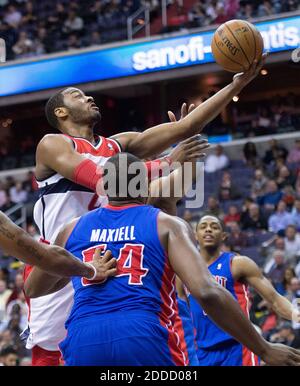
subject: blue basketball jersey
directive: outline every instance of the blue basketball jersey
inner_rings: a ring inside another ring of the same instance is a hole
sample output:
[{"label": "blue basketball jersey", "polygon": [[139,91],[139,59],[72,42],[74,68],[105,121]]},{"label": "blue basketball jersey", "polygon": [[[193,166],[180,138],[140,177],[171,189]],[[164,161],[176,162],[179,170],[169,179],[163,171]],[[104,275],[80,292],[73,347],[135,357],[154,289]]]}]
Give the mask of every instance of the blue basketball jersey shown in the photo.
[{"label": "blue basketball jersey", "polygon": [[[157,222],[159,210],[147,205],[129,205],[125,207],[117,207],[108,205],[88,213],[80,218],[66,244],[66,249],[82,261],[87,262],[92,260],[95,249],[110,250],[117,261],[117,275],[103,283],[89,281],[83,278],[73,277],[72,281],[75,292],[73,309],[66,323],[67,329],[75,325],[82,325],[83,320],[92,320],[98,323],[114,315],[120,322],[136,312],[138,316],[143,315],[145,319],[157,320],[158,325],[163,326],[166,330],[166,341],[174,363],[180,365],[188,364],[187,356],[182,352],[179,340],[179,336],[174,327],[178,314],[175,285],[175,274],[171,267],[167,256],[160,242],[157,230]],[[126,328],[123,332],[119,326],[117,334],[122,338],[131,334]]]},{"label": "blue basketball jersey", "polygon": [[[208,316],[196,300],[190,294],[189,298],[193,321],[196,331],[196,340],[198,348],[209,349],[214,347],[231,341],[236,342],[232,337],[218,327]],[[208,268],[212,275],[214,276],[218,283],[228,290],[238,302],[244,313],[249,317],[249,307],[248,290],[247,286],[240,282],[234,280],[231,271],[231,265],[234,254],[226,252],[220,255]]]}]

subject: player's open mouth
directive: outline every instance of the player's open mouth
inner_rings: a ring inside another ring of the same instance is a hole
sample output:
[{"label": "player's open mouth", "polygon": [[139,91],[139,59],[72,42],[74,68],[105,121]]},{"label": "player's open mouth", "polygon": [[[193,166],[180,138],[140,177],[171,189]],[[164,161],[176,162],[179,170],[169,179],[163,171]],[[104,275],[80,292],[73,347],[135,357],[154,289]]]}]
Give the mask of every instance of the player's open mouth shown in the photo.
[{"label": "player's open mouth", "polygon": [[206,241],[213,241],[214,239],[214,237],[210,235],[207,235],[202,238]]},{"label": "player's open mouth", "polygon": [[91,104],[90,107],[91,109],[95,109],[99,111],[99,108],[95,105],[97,104]]}]

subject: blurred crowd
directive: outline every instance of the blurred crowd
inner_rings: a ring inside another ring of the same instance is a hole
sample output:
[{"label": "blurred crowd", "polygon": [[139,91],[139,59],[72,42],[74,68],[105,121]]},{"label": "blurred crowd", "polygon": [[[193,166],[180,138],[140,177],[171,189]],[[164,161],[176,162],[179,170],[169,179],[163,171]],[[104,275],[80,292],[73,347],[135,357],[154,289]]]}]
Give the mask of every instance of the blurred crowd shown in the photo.
[{"label": "blurred crowd", "polygon": [[[23,264],[18,261],[14,258],[5,254],[5,252],[0,250],[0,365],[9,366],[29,366],[31,363],[31,351],[25,348],[25,343],[21,337],[21,333],[27,326],[28,308],[23,291]],[[28,222],[26,231],[33,237],[38,240],[39,236],[38,232],[34,224]]]},{"label": "blurred crowd", "polygon": [[[0,248],[0,360],[6,365],[29,365],[31,354],[25,347],[24,342],[21,341],[20,334],[26,326],[27,318],[27,307],[22,289],[23,285],[22,264],[11,256],[7,255]],[[30,171],[23,182],[17,181],[13,177],[8,177],[0,181],[0,210],[7,213],[14,212],[10,214],[10,218],[14,221],[18,221],[21,217],[21,208],[26,208],[29,215],[20,225],[26,226],[27,232],[37,240],[39,237],[36,227],[31,223],[32,219],[31,215],[33,204],[36,198],[37,185],[32,172]],[[15,211],[17,205],[19,209]]]},{"label": "blurred crowd", "polygon": [[260,101],[247,102],[245,105],[235,104],[233,110],[233,128],[241,137],[248,136],[267,135],[273,132],[281,133],[295,130],[300,128],[300,105],[299,98],[293,93],[291,92],[283,96],[277,95],[271,98]]},{"label": "blurred crowd", "polygon": [[231,19],[246,19],[251,21],[252,18],[269,16],[275,14],[286,12],[290,12],[298,10],[300,8],[300,4],[299,0],[290,0],[286,1],[274,0],[256,0],[252,1],[248,0],[221,0],[223,1],[215,0],[197,0],[188,14],[188,27],[202,27],[211,24],[221,24]]},{"label": "blurred crowd", "polygon": [[[26,350],[24,342],[21,340],[20,335],[27,325],[28,310],[23,291],[23,264],[0,249],[0,364],[10,366],[21,365],[25,366],[31,364],[31,355],[30,351]],[[27,213],[31,214],[36,195],[37,186],[32,172],[29,172],[26,178],[23,182],[17,181],[12,177],[8,177],[0,181],[0,210],[8,213],[20,203],[23,208],[27,207]],[[40,239],[36,227],[31,221],[33,216],[29,215],[22,225],[26,227],[27,232],[36,239]],[[13,221],[17,221],[21,217],[20,209],[9,215]]]},{"label": "blurred crowd", "polygon": [[19,58],[25,58],[60,51],[98,45],[108,41],[114,41],[126,39],[127,35],[127,18],[141,6],[141,0],[62,0],[47,2],[34,0],[30,1],[16,0],[0,0],[0,36],[6,39],[8,50],[8,59]]},{"label": "blurred crowd", "polygon": [[25,135],[25,137],[23,132],[22,138],[20,139],[15,135],[10,134],[10,136],[5,137],[1,138],[0,143],[0,170],[14,169],[26,167],[34,165],[35,161],[35,153],[37,142],[31,135]]},{"label": "blurred crowd", "polygon": [[[0,210],[4,212],[8,211],[20,203],[23,207],[26,204],[31,204],[36,198],[37,184],[33,172],[28,172],[25,180],[21,182],[22,181],[16,181],[13,177],[9,176],[4,179],[5,180],[0,180]],[[12,220],[16,221],[16,217],[18,214],[12,216]]]},{"label": "blurred crowd", "polygon": [[12,268],[8,269],[4,268],[0,268],[0,363],[7,366],[28,365],[31,360],[31,353],[25,348],[25,344],[20,337],[21,332],[26,328],[28,311],[22,288],[23,288],[23,280],[22,269],[14,267],[14,271],[15,271],[13,279],[11,274]]},{"label": "blurred crowd", "polygon": [[[0,36],[6,40],[8,52],[8,59],[26,58],[44,54],[97,45],[109,42],[127,39],[127,18],[143,5],[148,4],[151,8],[151,21],[160,16],[161,1],[157,0],[62,0],[48,2],[33,0],[0,0]],[[197,0],[192,6],[190,1],[179,0],[168,0],[168,9],[175,9],[175,13],[170,11],[168,19],[168,27],[156,33],[183,28],[201,27],[213,24],[219,24],[233,18],[246,19],[262,16],[268,16],[276,13],[294,11],[300,8],[300,0],[290,0],[286,1],[272,0],[267,1],[259,0],[252,1],[236,0]],[[135,21],[140,24],[144,24],[143,15]]]}]

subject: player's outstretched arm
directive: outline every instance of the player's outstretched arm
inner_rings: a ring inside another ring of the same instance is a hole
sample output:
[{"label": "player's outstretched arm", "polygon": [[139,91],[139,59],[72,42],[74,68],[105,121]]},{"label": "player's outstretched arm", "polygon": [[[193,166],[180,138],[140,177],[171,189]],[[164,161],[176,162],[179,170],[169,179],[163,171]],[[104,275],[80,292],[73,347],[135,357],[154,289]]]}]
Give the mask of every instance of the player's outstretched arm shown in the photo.
[{"label": "player's outstretched arm", "polygon": [[64,249],[58,246],[50,246],[36,241],[22,229],[14,224],[7,216],[0,212],[0,242],[1,248],[7,253],[17,258],[21,261],[27,264],[36,266],[54,275],[67,276],[67,277],[76,276],[85,276],[89,277],[93,276],[94,272],[92,268],[80,262]]},{"label": "player's outstretched arm", "polygon": [[[296,311],[293,306],[289,301],[289,300],[279,294],[275,289],[267,278],[263,274],[255,262],[249,258],[245,256],[237,256],[233,258],[232,269],[232,273],[236,279],[241,280],[246,282],[258,292],[262,298],[266,300],[270,305],[275,313],[281,317],[288,320],[292,320],[293,317],[297,318]],[[298,319],[300,322],[300,317],[298,313]]]},{"label": "player's outstretched arm", "polygon": [[171,215],[176,215],[176,208],[177,202],[185,196],[190,189],[196,177],[197,165],[197,161],[203,159],[207,155],[203,152],[210,146],[206,140],[202,139],[200,135],[197,135],[179,143],[174,150],[180,155],[181,165],[180,167],[172,171],[169,175],[161,177],[151,182],[149,189],[149,193],[148,204],[156,207]]},{"label": "player's outstretched arm", "polygon": [[[72,259],[76,264],[87,268],[90,272],[86,275],[78,274],[66,275],[64,266],[54,275],[49,272],[41,269],[36,266],[33,268],[26,280],[24,286],[24,291],[28,297],[33,298],[47,295],[57,291],[65,287],[70,282],[70,276],[80,276],[92,280],[105,281],[108,277],[115,276],[116,272],[116,259],[112,257],[111,251],[108,251],[102,256],[100,248],[96,250],[91,263],[83,263],[78,259],[73,256],[63,248],[72,231],[77,223],[78,219],[75,219],[61,230],[56,239],[56,246],[52,246],[51,248],[58,248],[68,255],[72,257]],[[56,262],[55,259],[51,261],[55,266]]]},{"label": "player's outstretched arm", "polygon": [[[181,163],[181,167],[175,170],[167,176],[162,177],[151,182],[150,186],[148,204],[152,205],[162,210],[166,213],[172,215],[177,215],[177,202],[184,197],[190,189],[197,175],[197,162],[206,156],[205,152],[209,146],[209,143],[198,134],[190,138],[179,143],[173,151],[177,156]],[[196,107],[192,104],[187,108],[186,104],[183,104],[181,111],[181,120]],[[176,122],[176,116],[172,111],[168,111],[170,122]],[[167,192],[169,193],[166,198],[161,192]],[[185,162],[189,162],[186,169],[184,166]],[[178,187],[181,187],[181,193],[178,188]]]},{"label": "player's outstretched arm", "polygon": [[190,292],[198,301],[212,320],[221,328],[260,357],[267,363],[271,365],[300,365],[300,352],[282,345],[273,345],[264,340],[256,331],[250,322],[243,313],[239,306],[230,293],[216,282],[208,270],[196,247],[196,242],[192,231],[188,225],[179,219],[160,213],[158,225],[159,233],[162,243],[168,252],[170,263],[175,272],[187,287]]},{"label": "player's outstretched arm", "polygon": [[243,88],[252,80],[256,77],[264,63],[265,55],[259,63],[254,62],[247,72],[235,76],[232,82],[203,103],[198,106],[189,114],[179,121],[166,123],[150,128],[141,133],[122,133],[111,137],[117,139],[123,147],[123,150],[133,154],[141,158],[146,158],[155,154],[159,154],[173,144],[183,140],[201,132],[205,126],[221,113],[221,112],[231,101],[234,96],[240,93]]},{"label": "player's outstretched arm", "polygon": [[49,134],[44,137],[37,146],[36,157],[36,175],[39,180],[47,178],[55,172],[72,181],[95,191],[98,183],[102,176],[100,168],[92,161],[85,158],[77,152],[76,152],[70,139],[61,135]]}]

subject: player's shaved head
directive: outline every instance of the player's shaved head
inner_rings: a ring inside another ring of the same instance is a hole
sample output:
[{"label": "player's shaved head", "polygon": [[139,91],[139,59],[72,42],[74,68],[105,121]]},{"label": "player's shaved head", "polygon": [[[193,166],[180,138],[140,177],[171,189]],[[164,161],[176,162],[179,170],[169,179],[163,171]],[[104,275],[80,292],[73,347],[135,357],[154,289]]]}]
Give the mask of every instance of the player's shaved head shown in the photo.
[{"label": "player's shaved head", "polygon": [[124,153],[119,153],[110,158],[105,164],[103,168],[104,178],[103,177],[104,189],[109,201],[128,201],[135,200],[145,202],[148,194],[148,189],[147,170],[143,161],[142,161],[137,157],[129,153],[122,152]]}]

